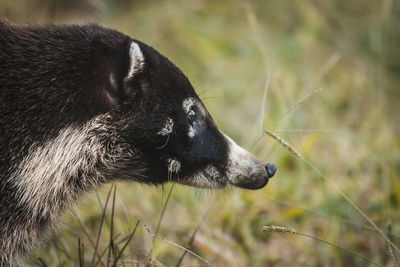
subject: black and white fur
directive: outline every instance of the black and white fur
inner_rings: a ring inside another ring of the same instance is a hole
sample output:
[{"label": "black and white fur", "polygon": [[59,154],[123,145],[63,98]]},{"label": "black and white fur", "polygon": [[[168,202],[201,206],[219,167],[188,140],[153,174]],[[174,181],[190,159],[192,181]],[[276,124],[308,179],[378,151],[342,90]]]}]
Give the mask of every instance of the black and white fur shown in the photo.
[{"label": "black and white fur", "polygon": [[46,25],[40,26],[16,25],[0,19],[0,267],[20,261],[29,250],[37,246],[66,207],[71,206],[83,193],[97,188],[102,184],[115,180],[129,180],[143,183],[158,184],[170,181],[198,187],[220,188],[229,184],[245,188],[255,189],[263,187],[274,174],[276,169],[274,165],[257,159],[218,130],[211,117],[184,74],[166,58],[150,47],[121,33],[94,24],[82,25]]}]

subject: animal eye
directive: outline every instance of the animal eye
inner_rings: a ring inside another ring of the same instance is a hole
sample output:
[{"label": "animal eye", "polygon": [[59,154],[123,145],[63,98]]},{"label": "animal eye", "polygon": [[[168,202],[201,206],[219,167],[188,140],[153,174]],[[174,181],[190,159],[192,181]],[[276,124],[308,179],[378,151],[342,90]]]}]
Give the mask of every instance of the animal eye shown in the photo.
[{"label": "animal eye", "polygon": [[188,113],[188,120],[192,125],[195,120],[196,114],[193,109],[190,109]]}]

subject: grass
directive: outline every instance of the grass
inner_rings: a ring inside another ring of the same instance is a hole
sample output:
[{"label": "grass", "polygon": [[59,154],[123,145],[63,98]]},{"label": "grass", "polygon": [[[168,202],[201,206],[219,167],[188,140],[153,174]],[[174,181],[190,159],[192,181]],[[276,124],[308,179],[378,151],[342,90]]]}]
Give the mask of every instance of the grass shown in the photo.
[{"label": "grass", "polygon": [[295,234],[313,239],[318,241],[329,245],[345,251],[370,263],[374,265],[379,266],[379,264],[351,250],[330,242],[313,236],[308,234],[302,233],[297,232],[293,229],[282,226],[264,226],[259,229],[262,232],[273,232],[284,233]]},{"label": "grass", "polygon": [[286,148],[290,152],[300,159],[307,165],[312,169],[325,181],[337,192],[357,211],[362,215],[383,238],[388,242],[389,248],[393,246],[396,251],[400,254],[400,249],[395,245],[381,229],[372,221],[370,217],[365,214],[358,206],[358,205],[353,202],[338,186],[333,183],[318,169],[310,162],[303,157],[297,150],[286,141],[267,130],[265,132],[270,136],[276,140]]},{"label": "grass", "polygon": [[[374,230],[376,230],[386,241],[388,245],[388,249],[391,256],[395,265],[397,265],[397,261],[392,250],[392,246],[396,251],[396,252],[400,253],[399,249],[379,227],[372,221],[370,217],[363,212],[340,188],[333,183],[318,169],[314,165],[304,158],[302,156],[296,149],[283,139],[274,134],[267,130],[265,132],[270,136],[276,140],[286,148],[290,152],[301,160],[312,169],[325,181],[337,192],[358,212],[370,223]],[[380,266],[377,263],[353,251],[325,240],[323,240],[313,236],[307,234],[299,233],[291,229],[285,227],[269,226],[265,226],[260,229],[261,231],[274,232],[293,233],[312,238],[319,241],[344,250],[371,263]]]},{"label": "grass", "polygon": [[[179,186],[166,185],[164,189],[144,186],[133,183],[118,185],[118,190],[108,186],[82,200],[75,211],[66,213],[56,236],[41,249],[33,252],[28,265],[68,266],[81,264],[87,266],[139,265],[170,266],[210,265],[217,266],[260,266],[275,265],[290,266],[343,265],[365,266],[366,262],[360,255],[379,265],[398,266],[400,239],[400,184],[399,97],[398,46],[400,23],[398,16],[399,4],[392,0],[358,2],[322,1],[191,1],[98,1],[102,8],[54,7],[48,12],[43,1],[21,1],[0,2],[0,11],[15,21],[41,22],[48,20],[49,13],[53,22],[83,22],[89,19],[120,30],[152,45],[166,55],[187,74],[220,128],[243,146],[251,149],[254,154],[277,165],[278,172],[265,189],[257,191],[248,191],[231,188],[218,193]],[[295,238],[290,235],[269,235],[258,232],[259,228],[267,225],[287,225],[298,233],[307,233],[307,238]],[[263,129],[285,141],[286,148],[265,135]],[[288,148],[305,160],[300,160],[287,152]]]}]

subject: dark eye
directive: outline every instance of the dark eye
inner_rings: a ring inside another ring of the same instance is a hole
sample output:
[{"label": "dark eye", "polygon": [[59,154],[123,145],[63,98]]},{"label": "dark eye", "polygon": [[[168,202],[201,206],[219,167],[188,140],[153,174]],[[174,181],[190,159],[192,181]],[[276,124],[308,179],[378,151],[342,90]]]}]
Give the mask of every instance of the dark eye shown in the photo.
[{"label": "dark eye", "polygon": [[195,111],[191,108],[188,113],[188,120],[192,125],[195,120],[196,115]]}]

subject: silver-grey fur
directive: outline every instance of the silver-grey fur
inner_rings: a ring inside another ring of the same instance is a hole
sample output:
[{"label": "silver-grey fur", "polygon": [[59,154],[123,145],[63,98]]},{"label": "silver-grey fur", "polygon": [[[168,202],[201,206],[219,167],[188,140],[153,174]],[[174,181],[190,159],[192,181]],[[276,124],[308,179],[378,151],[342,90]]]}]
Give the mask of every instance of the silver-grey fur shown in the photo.
[{"label": "silver-grey fur", "polygon": [[[137,152],[133,151],[118,140],[117,136],[112,137],[113,127],[106,124],[111,118],[108,114],[98,116],[82,126],[71,125],[61,130],[58,136],[44,144],[35,144],[31,146],[29,155],[21,162],[10,178],[16,185],[19,203],[25,209],[25,213],[31,215],[30,223],[16,224],[12,221],[7,221],[14,226],[1,225],[5,229],[13,229],[0,239],[0,251],[5,253],[1,253],[0,262],[6,262],[20,261],[27,252],[38,245],[49,227],[57,223],[58,218],[65,208],[73,206],[77,199],[85,192],[95,189],[105,181],[108,173],[121,173],[123,177],[114,177],[124,179],[123,174],[119,170],[132,162],[132,158],[138,157]],[[141,166],[135,166],[135,173],[140,181],[141,171]],[[46,225],[37,226],[42,219],[46,220]],[[133,174],[125,174],[131,178]]]}]

